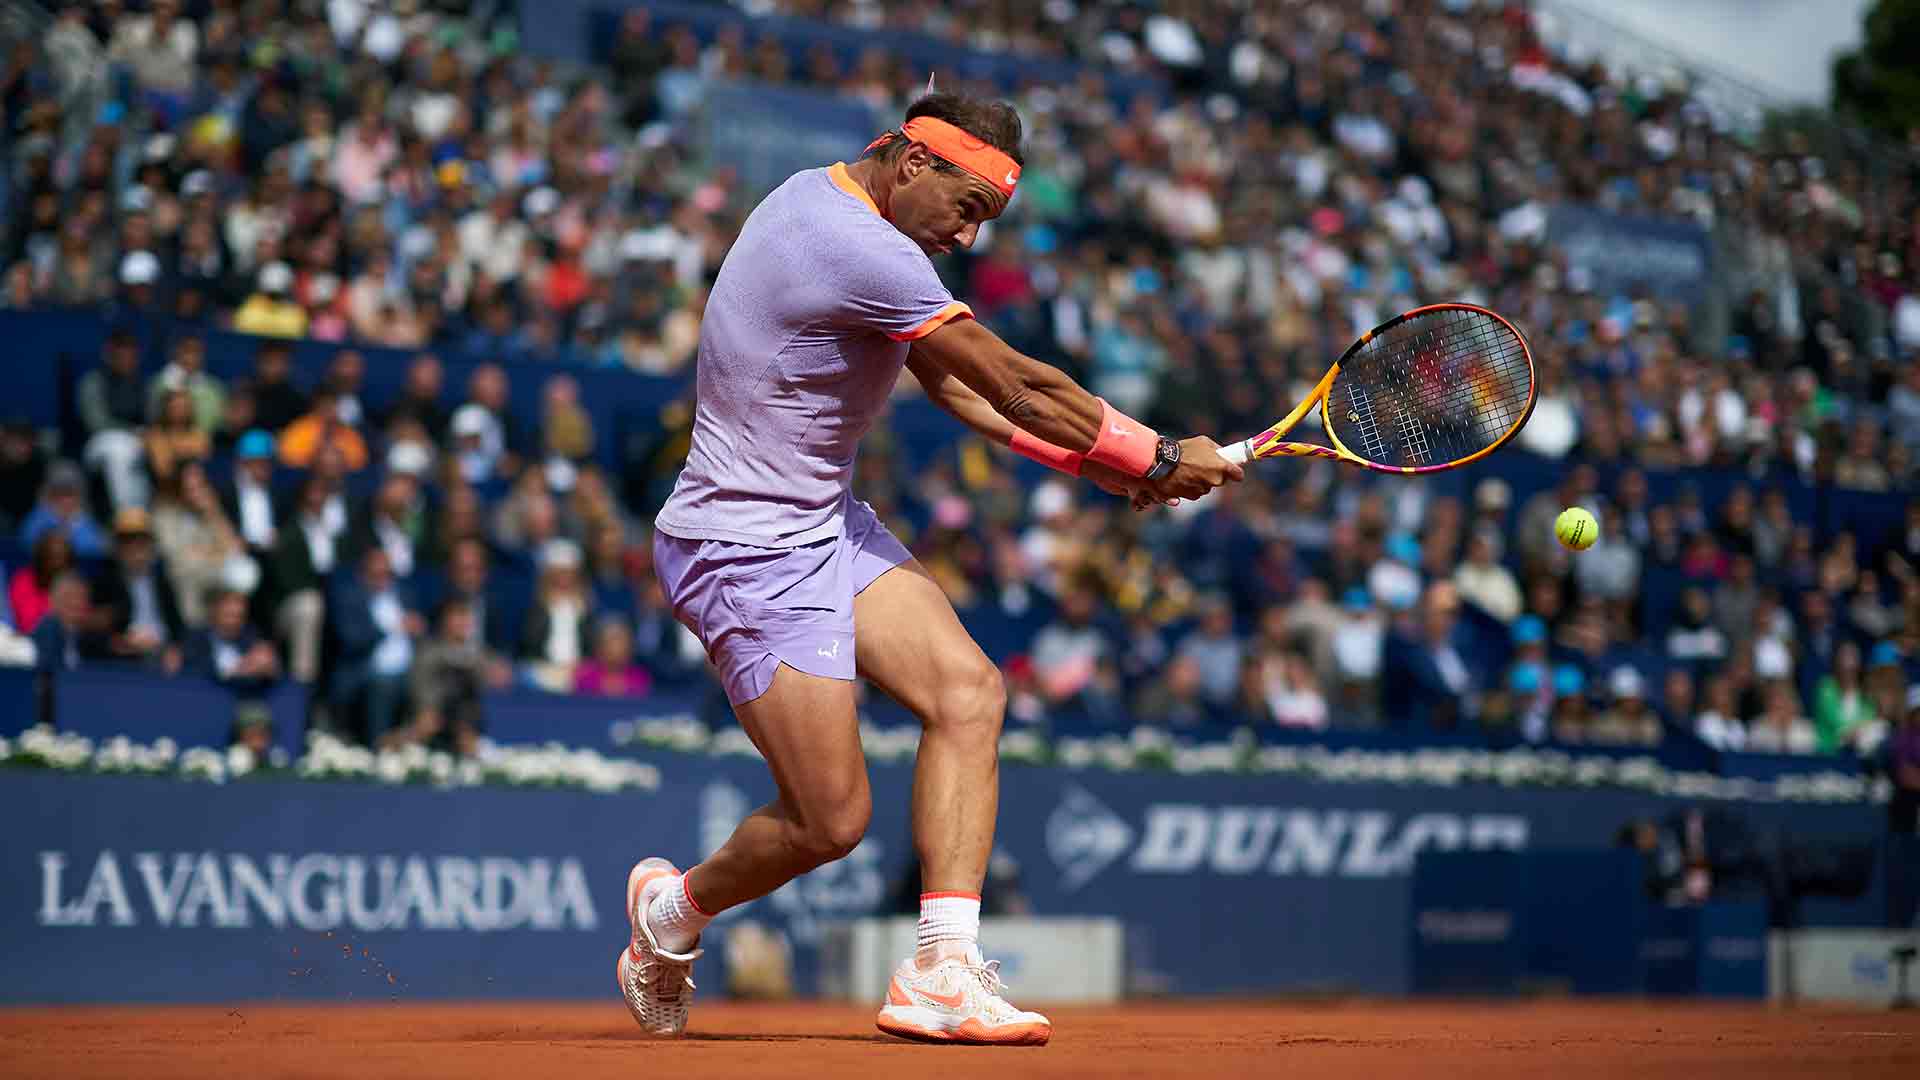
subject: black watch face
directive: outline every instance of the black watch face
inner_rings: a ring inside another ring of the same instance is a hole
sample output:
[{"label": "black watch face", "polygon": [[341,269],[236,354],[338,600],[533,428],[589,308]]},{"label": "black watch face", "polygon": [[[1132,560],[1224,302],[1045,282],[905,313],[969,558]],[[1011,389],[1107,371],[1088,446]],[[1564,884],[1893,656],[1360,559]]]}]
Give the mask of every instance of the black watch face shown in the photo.
[{"label": "black watch face", "polygon": [[1158,453],[1161,460],[1171,463],[1177,463],[1180,458],[1180,447],[1178,442],[1170,439],[1162,438],[1158,448]]}]

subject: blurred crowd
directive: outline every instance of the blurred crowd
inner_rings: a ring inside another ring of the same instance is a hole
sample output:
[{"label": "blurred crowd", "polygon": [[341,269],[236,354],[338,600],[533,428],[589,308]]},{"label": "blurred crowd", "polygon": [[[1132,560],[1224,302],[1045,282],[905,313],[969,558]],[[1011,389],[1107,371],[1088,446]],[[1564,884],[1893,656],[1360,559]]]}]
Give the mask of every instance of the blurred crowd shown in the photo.
[{"label": "blurred crowd", "polygon": [[[882,4],[783,0],[783,13],[1082,63],[1078,82],[1015,89],[1027,130],[1022,191],[1005,217],[941,270],[988,326],[1167,431],[1253,432],[1295,401],[1358,332],[1421,301],[1464,298],[1506,312],[1530,335],[1544,392],[1516,452],[1554,463],[1557,487],[1520,493],[1494,475],[1463,489],[1375,480],[1314,462],[1169,513],[1136,516],[1094,492],[1036,479],[999,452],[962,441],[909,468],[911,432],[876,432],[859,484],[945,585],[1008,672],[1016,721],[1386,727],[1645,746],[1684,732],[1721,747],[1833,752],[1866,749],[1904,715],[1920,658],[1920,515],[1883,545],[1810,521],[1787,496],[1789,483],[1862,494],[1910,491],[1920,431],[1920,209],[1911,147],[1867,165],[1792,137],[1743,137],[1673,81],[1622,76],[1546,47],[1524,6],[1466,1]],[[11,627],[38,640],[43,665],[101,656],[211,672],[251,693],[288,678],[319,687],[324,720],[367,738],[471,739],[481,690],[516,683],[613,694],[700,676],[698,651],[659,608],[644,531],[662,489],[603,476],[566,362],[674,376],[691,364],[706,288],[754,199],[728,170],[703,167],[660,92],[677,79],[749,79],[829,90],[898,116],[928,77],[877,48],[852,63],[736,27],[707,40],[640,7],[625,14],[597,71],[519,54],[509,16],[457,1],[107,0],[63,5],[0,75],[8,161],[2,305],[90,307],[190,328],[161,340],[116,337],[74,394],[85,442],[62,447],[17,424],[0,436],[0,493],[23,555],[8,584]],[[1564,202],[1696,221],[1731,239],[1740,291],[1723,335],[1703,333],[1701,311],[1644,290],[1611,295],[1544,241],[1549,209]],[[194,325],[341,343],[323,380],[302,385],[271,343],[248,378],[226,386],[202,369]],[[497,367],[446,387],[435,352],[554,367],[537,431],[513,424]],[[364,400],[359,345],[417,351],[399,401]],[[1575,559],[1552,543],[1552,515],[1577,503],[1601,516],[1602,544]],[[1119,102],[1101,73],[1151,74],[1169,93]],[[649,466],[670,480],[677,410]]]}]

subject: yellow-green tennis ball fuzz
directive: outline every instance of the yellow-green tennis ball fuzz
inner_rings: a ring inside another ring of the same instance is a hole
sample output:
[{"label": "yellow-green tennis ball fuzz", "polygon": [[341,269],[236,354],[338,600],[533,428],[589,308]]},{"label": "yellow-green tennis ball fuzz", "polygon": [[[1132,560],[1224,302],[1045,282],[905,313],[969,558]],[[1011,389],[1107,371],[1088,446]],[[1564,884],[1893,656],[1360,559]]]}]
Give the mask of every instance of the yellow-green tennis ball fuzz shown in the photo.
[{"label": "yellow-green tennis ball fuzz", "polygon": [[1563,510],[1558,516],[1555,523],[1555,534],[1560,543],[1569,550],[1584,551],[1591,547],[1598,537],[1598,523],[1594,516],[1584,508],[1573,507]]}]

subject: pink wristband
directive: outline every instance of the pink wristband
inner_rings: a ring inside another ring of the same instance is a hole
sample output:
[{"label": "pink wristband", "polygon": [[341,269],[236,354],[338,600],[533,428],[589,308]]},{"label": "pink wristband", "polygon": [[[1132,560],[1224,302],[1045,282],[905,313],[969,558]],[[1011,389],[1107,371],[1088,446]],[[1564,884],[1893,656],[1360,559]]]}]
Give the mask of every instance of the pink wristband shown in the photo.
[{"label": "pink wristband", "polygon": [[1080,477],[1084,455],[1045,441],[1020,428],[1015,428],[1009,444],[1011,449],[1022,456],[1071,476]]},{"label": "pink wristband", "polygon": [[1093,446],[1086,454],[1087,458],[1135,477],[1144,477],[1155,463],[1159,438],[1157,433],[1115,409],[1103,399],[1099,399],[1103,409],[1100,431]]}]

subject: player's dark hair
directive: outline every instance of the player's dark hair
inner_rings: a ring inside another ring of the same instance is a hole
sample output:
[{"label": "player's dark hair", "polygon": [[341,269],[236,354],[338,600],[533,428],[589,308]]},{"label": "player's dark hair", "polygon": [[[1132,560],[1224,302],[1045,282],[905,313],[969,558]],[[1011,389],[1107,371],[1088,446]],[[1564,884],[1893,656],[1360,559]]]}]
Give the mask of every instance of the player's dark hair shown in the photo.
[{"label": "player's dark hair", "polygon": [[[951,92],[933,92],[917,100],[906,112],[905,121],[927,116],[946,121],[1008,154],[1016,163],[1024,165],[1020,144],[1023,132],[1019,115],[1011,105],[1003,101],[981,99]],[[908,144],[904,139],[894,138],[876,149],[873,156],[883,161],[893,162]],[[943,171],[959,173],[965,171],[941,159],[936,159],[935,166]]]}]

